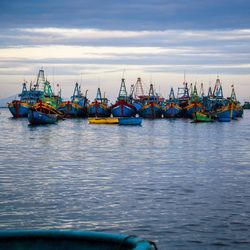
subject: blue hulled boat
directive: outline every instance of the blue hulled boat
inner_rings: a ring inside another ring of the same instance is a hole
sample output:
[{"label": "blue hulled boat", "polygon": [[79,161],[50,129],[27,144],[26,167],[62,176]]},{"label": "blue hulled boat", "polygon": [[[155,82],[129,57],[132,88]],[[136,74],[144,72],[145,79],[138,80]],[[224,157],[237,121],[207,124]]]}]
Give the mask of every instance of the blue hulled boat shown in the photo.
[{"label": "blue hulled boat", "polygon": [[22,92],[23,93],[19,94],[20,100],[15,100],[10,103],[8,103],[8,106],[10,111],[14,117],[27,117],[28,115],[29,108],[33,106],[35,104],[40,101],[48,103],[53,106],[55,107],[60,103],[61,99],[61,97],[52,93],[52,91],[50,83],[46,80],[45,79],[44,74],[44,70],[40,69],[42,70],[39,70],[36,82],[34,85],[30,84],[30,88],[31,89],[27,90],[26,83],[23,83],[23,87]]},{"label": "blue hulled boat", "polygon": [[29,110],[28,117],[29,123],[32,125],[47,124],[51,124],[56,123],[58,119],[56,114],[48,114],[34,110],[32,108]]},{"label": "blue hulled boat", "polygon": [[129,97],[132,104],[136,109],[136,110],[138,114],[140,110],[145,102],[148,98],[148,96],[144,94],[144,91],[142,82],[140,77],[138,77],[136,83],[131,85],[130,93],[130,97]]},{"label": "blue hulled boat", "polygon": [[198,94],[197,88],[196,87],[196,83],[194,86],[194,90],[192,87],[192,82],[190,87],[191,91],[191,97],[189,101],[188,100],[188,105],[186,105],[184,109],[185,115],[186,117],[193,118],[193,115],[197,112],[201,111],[203,108],[202,101]]},{"label": "blue hulled boat", "polygon": [[29,90],[27,90],[26,84],[24,81],[21,94],[18,95],[19,99],[15,100],[11,101],[13,102],[8,103],[8,107],[12,115],[16,118],[23,117],[27,117],[28,115],[29,108],[38,101],[42,99],[43,95],[43,91],[39,90],[38,79],[37,82],[34,86],[31,85]]},{"label": "blue hulled boat", "polygon": [[131,117],[136,115],[136,109],[131,103],[127,95],[127,93],[125,83],[125,79],[123,78],[121,82],[121,84],[118,97],[116,102],[115,104],[111,106],[111,112],[114,117]]},{"label": "blue hulled boat", "polygon": [[111,113],[110,107],[108,107],[108,99],[104,97],[102,97],[101,93],[100,88],[98,88],[96,97],[94,101],[88,106],[87,111],[89,117],[109,117]]},{"label": "blue hulled boat", "polygon": [[28,103],[26,102],[24,102],[20,100],[14,100],[10,103],[8,103],[8,107],[10,111],[13,116],[13,117],[17,118],[26,117],[28,116],[29,107],[30,107]]},{"label": "blue hulled boat", "polygon": [[188,103],[190,99],[189,90],[187,85],[187,81],[186,83],[184,78],[183,86],[184,85],[183,87],[178,87],[177,97],[178,103],[178,107],[179,105],[181,109],[182,109],[179,115],[182,117],[185,117],[186,115],[185,111],[185,107],[189,106],[188,105]]},{"label": "blue hulled boat", "polygon": [[178,105],[178,101],[175,97],[174,91],[173,88],[171,88],[169,96],[169,98],[166,102],[165,106],[163,108],[163,116],[166,118],[173,118],[180,117],[182,110],[182,108]]},{"label": "blue hulled boat", "polygon": [[64,113],[64,116],[67,117],[85,117],[87,114],[87,107],[88,101],[87,96],[87,92],[86,90],[85,96],[81,93],[81,89],[78,83],[76,83],[75,86],[73,94],[70,101],[63,101],[60,105],[58,109],[60,112]]},{"label": "blue hulled boat", "polygon": [[163,116],[166,118],[176,118],[181,116],[182,108],[178,105],[173,102],[171,102],[166,104],[163,110]]},{"label": "blue hulled boat", "polygon": [[232,107],[233,109],[234,114],[235,112],[235,117],[242,117],[243,115],[243,108],[238,100],[237,101],[236,94],[234,89],[234,85],[231,86],[232,88],[230,99],[230,103],[232,103],[233,107]]},{"label": "blue hulled boat", "polygon": [[192,102],[185,107],[185,112],[187,117],[192,118],[194,113],[201,111],[203,109],[203,105],[198,101],[194,101]]},{"label": "blue hulled boat", "polygon": [[217,120],[221,122],[230,122],[231,120],[236,118],[236,114],[233,108],[233,105],[231,104],[227,104],[229,105],[224,106],[216,111]]},{"label": "blue hulled boat", "polygon": [[142,122],[142,118],[140,117],[120,117],[119,120],[119,125],[141,125]]},{"label": "blue hulled boat", "polygon": [[145,103],[139,111],[139,115],[144,118],[152,118],[150,119],[161,118],[162,116],[162,108],[160,104],[159,103],[159,96],[154,94],[153,84],[150,84],[150,88],[149,93],[148,100],[145,101]]},{"label": "blue hulled boat", "polygon": [[28,118],[29,122],[31,125],[48,124],[52,124],[57,122],[58,120],[58,119],[62,118],[62,114],[50,105],[46,103],[42,103],[41,101],[38,103],[37,103],[30,108],[28,114]]}]

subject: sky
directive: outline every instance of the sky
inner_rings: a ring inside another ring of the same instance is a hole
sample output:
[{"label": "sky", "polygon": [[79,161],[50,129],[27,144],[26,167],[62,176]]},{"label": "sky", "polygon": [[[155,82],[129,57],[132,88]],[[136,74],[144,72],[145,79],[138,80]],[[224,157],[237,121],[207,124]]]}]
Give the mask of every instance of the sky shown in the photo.
[{"label": "sky", "polygon": [[28,82],[35,81],[39,69],[44,68],[47,79],[55,86],[58,82],[62,88],[62,95],[67,98],[72,94],[75,82],[80,82],[83,91],[88,90],[88,96],[93,99],[99,86],[109,99],[115,99],[118,94],[121,78],[125,78],[128,91],[131,84],[135,83],[137,78],[141,76],[146,92],[150,83],[154,84],[156,90],[166,97],[173,86],[176,92],[184,80],[184,72],[188,83],[196,83],[198,88],[203,81],[206,91],[209,86],[213,86],[218,75],[221,80],[225,96],[230,95],[232,83],[234,85],[238,98],[242,101],[250,99],[250,2],[246,0],[212,0],[208,1],[198,0],[140,0],[134,1],[105,0],[78,0],[72,1],[62,0],[44,1],[18,0],[0,0],[0,98],[17,94],[21,89],[21,85],[24,80]]}]

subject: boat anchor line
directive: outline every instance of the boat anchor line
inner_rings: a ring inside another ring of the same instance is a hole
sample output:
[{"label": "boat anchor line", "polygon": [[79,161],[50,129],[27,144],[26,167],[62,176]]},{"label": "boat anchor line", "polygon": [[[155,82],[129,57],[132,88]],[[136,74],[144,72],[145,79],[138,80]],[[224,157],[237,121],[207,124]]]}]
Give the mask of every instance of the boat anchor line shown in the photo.
[{"label": "boat anchor line", "polygon": [[[120,244],[116,250],[121,250],[124,245],[128,239],[133,238],[137,238],[137,236],[135,235],[129,235],[125,237]],[[151,246],[153,246],[155,250],[159,250],[158,249],[155,242],[151,241],[147,241],[149,242]],[[142,239],[139,241],[137,241],[137,243],[141,242],[145,242],[146,241]]]}]

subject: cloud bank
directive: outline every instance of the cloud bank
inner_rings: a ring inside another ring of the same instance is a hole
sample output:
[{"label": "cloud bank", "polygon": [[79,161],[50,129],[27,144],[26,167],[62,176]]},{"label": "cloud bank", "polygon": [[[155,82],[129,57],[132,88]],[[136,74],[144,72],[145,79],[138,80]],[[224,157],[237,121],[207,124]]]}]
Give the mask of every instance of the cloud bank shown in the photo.
[{"label": "cloud bank", "polygon": [[[149,75],[156,74],[162,77],[165,73],[165,80],[171,74],[179,75],[179,84],[182,80],[183,71],[190,75],[203,75],[205,78],[198,77],[197,81],[209,81],[207,76],[212,75],[216,77],[217,73],[227,75],[249,75],[250,69],[250,29],[210,30],[144,30],[140,31],[126,30],[114,30],[46,27],[42,28],[24,28],[2,29],[0,47],[0,73],[4,79],[13,76],[33,76],[39,68],[43,66],[51,71],[55,72],[61,81],[67,79],[73,82],[83,71],[85,76],[89,76],[88,81],[96,86],[97,75],[105,81],[109,81],[107,74],[112,72],[118,83],[124,68],[128,74],[133,75],[134,82],[139,75],[146,74],[149,82]],[[197,80],[193,76],[192,81]]]}]

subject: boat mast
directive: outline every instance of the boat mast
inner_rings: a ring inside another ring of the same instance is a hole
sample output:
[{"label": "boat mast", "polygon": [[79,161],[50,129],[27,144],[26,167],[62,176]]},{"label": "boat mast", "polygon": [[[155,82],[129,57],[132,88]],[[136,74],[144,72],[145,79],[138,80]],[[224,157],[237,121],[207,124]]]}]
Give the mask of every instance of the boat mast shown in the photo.
[{"label": "boat mast", "polygon": [[118,99],[119,100],[127,100],[127,92],[125,83],[125,79],[123,78],[122,78],[119,92]]},{"label": "boat mast", "polygon": [[172,86],[170,92],[169,96],[169,100],[175,100],[175,96],[174,91]]},{"label": "boat mast", "polygon": [[44,84],[45,84],[45,80],[44,71],[43,69],[40,69],[38,73],[36,84],[34,86],[35,90],[39,90],[40,83],[41,85]]},{"label": "boat mast", "polygon": [[220,81],[218,74],[217,77],[213,93],[213,97],[217,99],[223,99],[223,96],[222,85]]},{"label": "boat mast", "polygon": [[232,89],[231,94],[231,100],[236,101],[237,101],[236,94],[234,89],[234,85],[231,85]]},{"label": "boat mast", "polygon": [[149,100],[153,100],[153,101],[157,100],[155,92],[153,86],[152,82],[150,85],[149,94]]},{"label": "boat mast", "polygon": [[200,97],[204,97],[204,88],[203,83],[201,83],[200,90],[200,94],[199,95]]},{"label": "boat mast", "polygon": [[137,79],[137,81],[135,85],[135,98],[138,98],[144,96],[144,91],[141,79],[139,76]]},{"label": "boat mast", "polygon": [[213,97],[211,85],[208,90],[208,94],[206,95],[210,98]]},{"label": "boat mast", "polygon": [[72,95],[73,99],[75,97],[80,97],[81,93],[79,84],[76,82],[75,85],[74,92],[73,93],[73,97]]},{"label": "boat mast", "polygon": [[101,92],[99,87],[98,87],[96,96],[95,100],[102,100],[102,97]]}]

